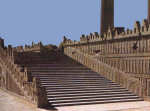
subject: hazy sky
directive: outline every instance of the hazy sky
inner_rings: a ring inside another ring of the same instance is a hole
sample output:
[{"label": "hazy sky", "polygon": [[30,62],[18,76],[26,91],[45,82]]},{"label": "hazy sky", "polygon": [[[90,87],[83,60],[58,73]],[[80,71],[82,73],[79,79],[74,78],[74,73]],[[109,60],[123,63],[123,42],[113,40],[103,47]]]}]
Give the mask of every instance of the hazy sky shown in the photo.
[{"label": "hazy sky", "polygon": [[[75,40],[79,40],[81,34],[88,34],[91,32],[99,32],[100,28],[100,0],[0,0],[0,36],[4,38],[7,44],[11,44],[15,46],[23,44],[31,44],[32,41],[36,42],[41,41],[45,44],[56,44],[58,45],[61,41],[63,36],[67,36],[71,39]],[[147,17],[147,0],[115,0],[115,26],[123,26],[127,28],[133,28],[134,22],[137,20],[141,21]]]}]

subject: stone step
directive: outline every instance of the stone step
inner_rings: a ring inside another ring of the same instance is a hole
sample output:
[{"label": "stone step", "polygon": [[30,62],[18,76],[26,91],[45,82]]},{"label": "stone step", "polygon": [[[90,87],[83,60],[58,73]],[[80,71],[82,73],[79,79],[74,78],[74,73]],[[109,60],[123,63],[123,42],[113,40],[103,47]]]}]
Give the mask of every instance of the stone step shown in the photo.
[{"label": "stone step", "polygon": [[[53,81],[60,82],[64,81],[63,82],[68,81],[72,82],[70,81],[77,82],[87,81],[88,82],[89,81],[94,82],[108,82],[106,81],[110,82],[108,81],[112,82],[109,80],[108,80],[101,78],[103,79],[98,78],[94,78],[86,77],[88,78],[83,77],[79,78],[80,77],[56,77],[46,76],[42,77],[44,76],[38,77],[40,76],[33,76],[38,78],[42,81]],[[90,80],[88,80],[88,79],[89,79]]]},{"label": "stone step", "polygon": [[121,99],[119,100],[124,99],[139,99],[139,97],[137,96],[124,96],[120,97],[112,97],[104,98],[106,97],[100,98],[87,98],[83,99],[85,98],[81,99],[83,98],[78,99],[74,99],[62,100],[56,100],[52,99],[54,100],[48,98],[50,103],[52,104],[56,104],[69,103],[83,102],[86,102],[84,103],[88,102],[101,101],[112,100],[116,100]]},{"label": "stone step", "polygon": [[105,80],[110,81],[104,78],[92,77],[88,76],[90,77],[81,76],[79,77],[67,76],[59,75],[61,76],[57,75],[53,76],[49,75],[44,76],[46,75],[37,75],[32,77],[36,77],[42,80],[61,80],[59,81],[66,80],[85,80],[89,79],[90,80],[96,80],[94,81],[99,80]]},{"label": "stone step", "polygon": [[52,62],[51,61],[43,60],[38,60],[40,61],[34,60],[24,60],[20,61],[15,61],[22,64],[27,64],[25,63],[32,64],[36,64],[34,63],[39,64],[51,64]]},{"label": "stone step", "polygon": [[[76,75],[85,74],[91,74],[99,76],[101,75],[95,72],[91,72],[93,71],[89,72],[90,71],[86,72],[83,72],[83,71],[79,73],[73,72],[60,72],[62,71],[54,72],[34,72],[33,70],[32,74],[66,74],[64,75],[69,74],[69,75],[78,74]],[[52,69],[52,71],[53,71],[53,70]],[[55,69],[55,71],[56,71],[56,70]]]},{"label": "stone step", "polygon": [[87,83],[80,83],[82,84],[78,83],[80,84],[76,83],[67,83],[69,84],[65,83],[52,84],[50,83],[43,83],[40,85],[47,87],[85,87],[83,86],[88,87],[107,87],[107,88],[112,86],[112,87],[116,86],[114,87],[121,87],[121,86],[114,83],[115,84],[111,83],[98,83],[100,84],[92,83],[93,84]]},{"label": "stone step", "polygon": [[89,73],[70,73],[70,74],[66,72],[67,73],[60,73],[62,72],[55,73],[51,72],[43,73],[37,73],[39,72],[35,73],[32,72],[31,74],[34,76],[62,76],[66,77],[64,76],[73,77],[89,77],[98,78],[96,77],[101,78],[105,78],[97,74]]},{"label": "stone step", "polygon": [[90,75],[85,76],[87,75],[71,75],[73,76],[69,75],[63,75],[59,74],[61,75],[57,74],[59,75],[55,74],[54,75],[48,74],[47,75],[41,74],[42,75],[38,74],[34,74],[31,76],[35,77],[43,79],[41,78],[45,79],[44,78],[46,79],[47,77],[47,79],[52,78],[57,78],[61,80],[61,78],[62,78],[66,79],[64,78],[69,79],[77,79],[75,80],[80,79],[87,79],[100,80],[106,80],[106,79],[102,77],[96,76],[92,75],[94,76]]},{"label": "stone step", "polygon": [[22,58],[24,62],[25,61],[37,61],[35,62],[41,61],[39,62],[45,61],[52,62],[52,60],[48,58],[49,59],[45,58]]},{"label": "stone step", "polygon": [[83,81],[87,81],[88,83],[88,81],[95,82],[110,82],[112,81],[102,78],[94,78],[86,77],[88,78],[82,77],[78,78],[80,77],[64,77],[60,76],[62,77],[58,77],[54,76],[56,77],[46,76],[39,76],[41,77],[37,76],[33,76],[38,78],[42,81],[51,81],[49,80],[56,81],[54,80],[59,81],[63,81],[63,82],[67,81],[71,81],[76,82],[74,81],[78,82],[79,80],[79,82]]},{"label": "stone step", "polygon": [[72,89],[66,89],[68,88],[63,89],[55,88],[50,88],[46,87],[46,91],[49,92],[49,91],[54,92],[64,92],[62,91],[66,92],[64,91],[68,92],[66,91],[70,92],[68,91],[73,92],[71,91],[78,92],[76,91],[80,92],[85,91],[91,91],[93,90],[98,91],[110,91],[114,90],[119,91],[117,90],[122,91],[128,91],[126,89],[122,88],[117,88],[119,87],[115,88],[84,88],[80,87]]},{"label": "stone step", "polygon": [[28,57],[24,57],[24,59],[29,60],[27,59],[32,60],[38,60],[36,61],[41,60],[47,60],[51,61],[51,59],[47,57],[35,56],[32,56]]},{"label": "stone step", "polygon": [[[109,85],[117,85],[116,83],[90,83],[88,82],[88,83],[84,83],[83,81],[82,83],[73,83],[73,82],[57,82],[58,83],[58,85],[57,84],[49,83],[49,82],[41,82],[41,85],[43,85],[43,86],[48,86],[49,85],[49,86],[71,86],[72,85],[80,86],[81,85],[81,86],[102,86],[103,85],[109,86]],[[118,86],[119,86],[119,85]]]},{"label": "stone step", "polygon": [[80,80],[62,80],[56,79],[52,79],[50,80],[41,80],[41,84],[54,84],[52,83],[61,84],[89,84],[87,85],[92,84],[96,84],[101,85],[112,84],[116,85],[118,84],[110,81],[104,81],[96,80],[98,81],[94,80],[92,81],[88,80],[90,81]]},{"label": "stone step", "polygon": [[88,101],[84,102],[84,101],[79,102],[75,102],[71,103],[73,102],[63,103],[59,103],[49,102],[52,103],[53,106],[56,107],[70,106],[83,105],[97,104],[103,104],[110,103],[123,102],[128,102],[139,101],[143,101],[143,100],[139,98],[134,98],[124,99],[120,99],[116,98],[118,99],[112,99],[108,100],[110,99],[104,100],[100,100],[102,101],[97,100],[93,101]]},{"label": "stone step", "polygon": [[76,94],[74,95],[79,94],[85,94],[83,95],[97,93],[101,94],[114,93],[129,93],[129,91],[125,89],[116,90],[112,90],[108,89],[109,90],[89,90],[85,91],[87,90],[75,91],[63,91],[55,92],[51,92],[51,90],[46,90],[47,92],[47,94],[54,95],[59,95],[57,96],[62,95]]},{"label": "stone step", "polygon": [[94,77],[92,76],[97,77],[104,77],[99,74],[93,72],[87,73],[89,72],[79,72],[81,73],[71,72],[72,73],[68,72],[33,72],[30,74],[35,75],[53,75],[51,76],[56,75],[61,75],[66,76],[64,75],[69,76],[81,76],[79,75],[84,76],[91,76]]},{"label": "stone step", "polygon": [[[65,76],[61,75],[32,75],[35,77],[39,78],[41,80],[61,80],[59,81],[65,80],[63,81],[67,80],[74,81],[72,80],[76,81],[80,80],[79,81],[83,80],[88,81],[88,80],[91,81],[95,81],[102,80],[111,81],[106,79],[105,78],[99,77],[98,76],[96,77],[89,76],[87,77],[84,75],[80,75],[80,77],[76,76],[78,75],[74,76],[70,76],[66,75],[68,76],[64,75]],[[62,79],[63,78],[65,79]]]},{"label": "stone step", "polygon": [[84,78],[86,79],[82,78],[78,79],[79,78],[66,78],[62,79],[64,78],[60,78],[54,77],[56,78],[52,77],[54,78],[48,77],[50,78],[46,77],[48,78],[41,78],[43,77],[39,78],[41,82],[42,81],[45,82],[43,81],[48,82],[52,82],[50,83],[55,82],[61,83],[70,82],[87,82],[91,83],[89,82],[94,83],[94,82],[97,83],[103,82],[107,83],[105,82],[114,83],[110,81],[109,80],[101,79],[92,79],[88,80],[88,78]]},{"label": "stone step", "polygon": [[111,85],[109,84],[113,85],[117,85],[119,84],[109,81],[103,81],[105,82],[97,81],[79,81],[77,80],[73,81],[69,80],[63,81],[57,80],[54,80],[50,81],[41,81],[41,84],[56,85],[67,85],[74,84],[78,85],[83,84],[88,85],[92,84],[91,85],[95,84],[96,86],[96,84],[99,85],[108,85],[106,84]]},{"label": "stone step", "polygon": [[41,77],[64,77],[77,78],[81,78],[79,77],[86,78],[91,78],[89,77],[94,78],[105,78],[98,75],[94,75],[86,74],[88,75],[84,74],[79,75],[77,74],[78,75],[74,74],[70,74],[72,75],[66,74],[49,74],[51,73],[47,74],[42,74],[38,73],[40,74],[31,74],[32,76]]},{"label": "stone step", "polygon": [[79,70],[81,69],[86,70],[91,70],[89,68],[83,67],[42,67],[36,66],[38,67],[34,66],[36,67],[26,67],[30,70],[60,70],[64,69],[67,70],[65,69],[70,70],[74,69]]},{"label": "stone step", "polygon": [[60,72],[62,73],[65,72],[63,73],[67,72],[71,73],[74,72],[78,73],[82,72],[86,73],[86,72],[90,73],[94,72],[90,70],[28,70],[35,73],[36,71],[37,73],[44,72],[58,72],[56,73]]},{"label": "stone step", "polygon": [[57,64],[50,62],[52,63],[44,63],[30,64],[21,64],[20,66],[33,67],[38,67],[36,66],[43,67],[80,67],[78,66],[82,67],[86,67],[82,65],[80,65],[66,64]]},{"label": "stone step", "polygon": [[57,85],[55,84],[62,85],[68,85],[66,84],[70,85],[72,84],[76,85],[80,85],[78,86],[83,85],[100,85],[98,86],[103,85],[111,85],[109,84],[114,85],[118,85],[118,84],[111,82],[102,82],[104,83],[100,82],[78,82],[66,81],[62,82],[64,81],[47,81],[45,82],[41,81],[41,85]]},{"label": "stone step", "polygon": [[89,78],[89,81],[111,81],[104,78],[100,78],[96,77],[98,78],[94,77],[85,77],[83,76],[79,77],[65,76],[59,75],[61,76],[57,75],[54,75],[56,76],[32,76],[35,77],[40,78],[38,79],[45,81],[43,80],[47,81],[45,80],[49,81],[47,80],[53,80],[66,81],[68,80],[73,81],[83,81],[81,80],[85,81],[83,80],[88,81]]},{"label": "stone step", "polygon": [[98,96],[101,95],[108,95],[121,94],[131,94],[131,92],[127,91],[119,92],[121,91],[117,92],[103,92],[99,91],[101,92],[92,92],[78,93],[60,93],[56,94],[58,93],[54,94],[56,93],[47,92],[47,96],[54,97],[68,97],[81,96],[85,96],[98,95]]},{"label": "stone step", "polygon": [[110,83],[114,83],[113,82],[108,80],[102,79],[89,79],[88,81],[88,78],[83,79],[85,78],[64,78],[50,77],[45,78],[44,76],[44,78],[40,77],[39,77],[40,81],[44,82],[48,82],[52,83],[53,82],[63,83],[67,82],[65,83],[70,82],[76,83],[79,82],[79,83],[82,82],[95,83],[108,83],[106,82]]},{"label": "stone step", "polygon": [[55,70],[62,71],[74,71],[72,72],[77,71],[88,71],[93,72],[89,69],[85,68],[66,68],[68,67],[64,68],[54,68],[50,67],[52,68],[33,68],[35,69],[28,68],[28,71],[34,72],[43,71],[47,71],[45,72],[50,71],[57,71]]},{"label": "stone step", "polygon": [[94,87],[90,86],[85,87],[87,86],[82,86],[78,87],[80,86],[69,87],[65,87],[61,86],[63,87],[48,87],[45,89],[53,91],[51,90],[61,90],[68,91],[81,90],[87,90],[85,89],[94,90],[99,90],[97,89],[102,90],[107,90],[108,88],[113,90],[120,89],[125,89],[123,88],[113,86],[115,87],[98,87],[92,86]]},{"label": "stone step", "polygon": [[117,97],[135,97],[140,98],[138,96],[134,96],[136,95],[129,93],[131,94],[127,94],[126,93],[122,94],[118,94],[108,95],[109,94],[105,95],[92,95],[84,96],[86,95],[82,96],[78,96],[74,95],[76,96],[64,97],[56,97],[49,95],[48,96],[48,100],[52,101],[56,101],[59,100],[57,101],[64,100],[77,100],[81,99],[79,100],[84,99],[90,99],[90,98],[94,99],[95,97],[95,99],[100,98],[104,98]]}]

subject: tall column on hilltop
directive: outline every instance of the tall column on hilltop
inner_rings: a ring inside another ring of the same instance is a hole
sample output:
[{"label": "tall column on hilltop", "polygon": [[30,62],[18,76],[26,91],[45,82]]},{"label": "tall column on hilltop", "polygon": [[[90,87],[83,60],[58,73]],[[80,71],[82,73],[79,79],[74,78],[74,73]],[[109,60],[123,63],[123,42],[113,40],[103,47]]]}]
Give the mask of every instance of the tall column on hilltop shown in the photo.
[{"label": "tall column on hilltop", "polygon": [[148,0],[148,22],[150,25],[150,0]]},{"label": "tall column on hilltop", "polygon": [[114,27],[114,0],[101,0],[101,32],[100,30],[101,34],[102,34],[108,30],[108,27]]}]

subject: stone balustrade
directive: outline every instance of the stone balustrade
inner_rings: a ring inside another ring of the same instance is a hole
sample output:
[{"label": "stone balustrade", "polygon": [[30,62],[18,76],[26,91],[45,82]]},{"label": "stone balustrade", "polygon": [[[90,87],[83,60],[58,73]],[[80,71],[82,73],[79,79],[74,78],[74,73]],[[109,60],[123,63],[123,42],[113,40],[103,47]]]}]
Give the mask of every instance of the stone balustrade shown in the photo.
[{"label": "stone balustrade", "polygon": [[[122,68],[119,66],[117,66],[121,68],[117,68],[116,63],[112,64],[111,61],[112,63],[111,59],[110,61],[105,58],[104,57],[99,60],[92,56],[86,53],[82,52],[78,49],[71,47],[70,48],[69,46],[64,48],[64,53],[75,60],[81,63],[95,71],[101,74],[105,77],[119,84],[138,95],[144,98],[149,98],[150,93],[149,89],[150,87],[147,85],[150,85],[150,80],[148,78],[144,78],[144,79],[140,77],[141,78],[138,78],[129,73],[127,73],[120,69]],[[143,81],[147,80],[146,81],[146,82]],[[113,65],[110,65],[111,64]]]},{"label": "stone balustrade", "polygon": [[112,67],[118,68],[118,69],[123,71],[127,73],[136,74],[149,74],[150,76],[150,57],[126,57],[117,56],[116,58],[116,56],[112,57],[108,56],[110,57],[105,56],[107,57],[102,56],[98,55],[100,56],[94,56],[94,58],[98,59],[100,61],[105,62],[105,63],[110,65]]}]

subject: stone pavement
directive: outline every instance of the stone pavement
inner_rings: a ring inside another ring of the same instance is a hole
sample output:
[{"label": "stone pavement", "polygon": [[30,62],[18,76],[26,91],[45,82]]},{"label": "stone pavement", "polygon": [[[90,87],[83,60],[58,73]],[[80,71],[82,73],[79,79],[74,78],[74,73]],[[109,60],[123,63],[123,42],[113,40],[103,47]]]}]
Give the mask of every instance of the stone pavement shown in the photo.
[{"label": "stone pavement", "polygon": [[150,102],[142,101],[138,102],[131,102],[117,103],[101,104],[97,105],[99,104],[95,105],[86,105],[88,106],[84,105],[78,106],[62,107],[60,107],[56,108],[60,110],[58,111],[150,111]]},{"label": "stone pavement", "polygon": [[0,111],[46,111],[48,110],[38,109],[34,106],[36,105],[31,104],[20,98],[11,94],[0,89]]}]

